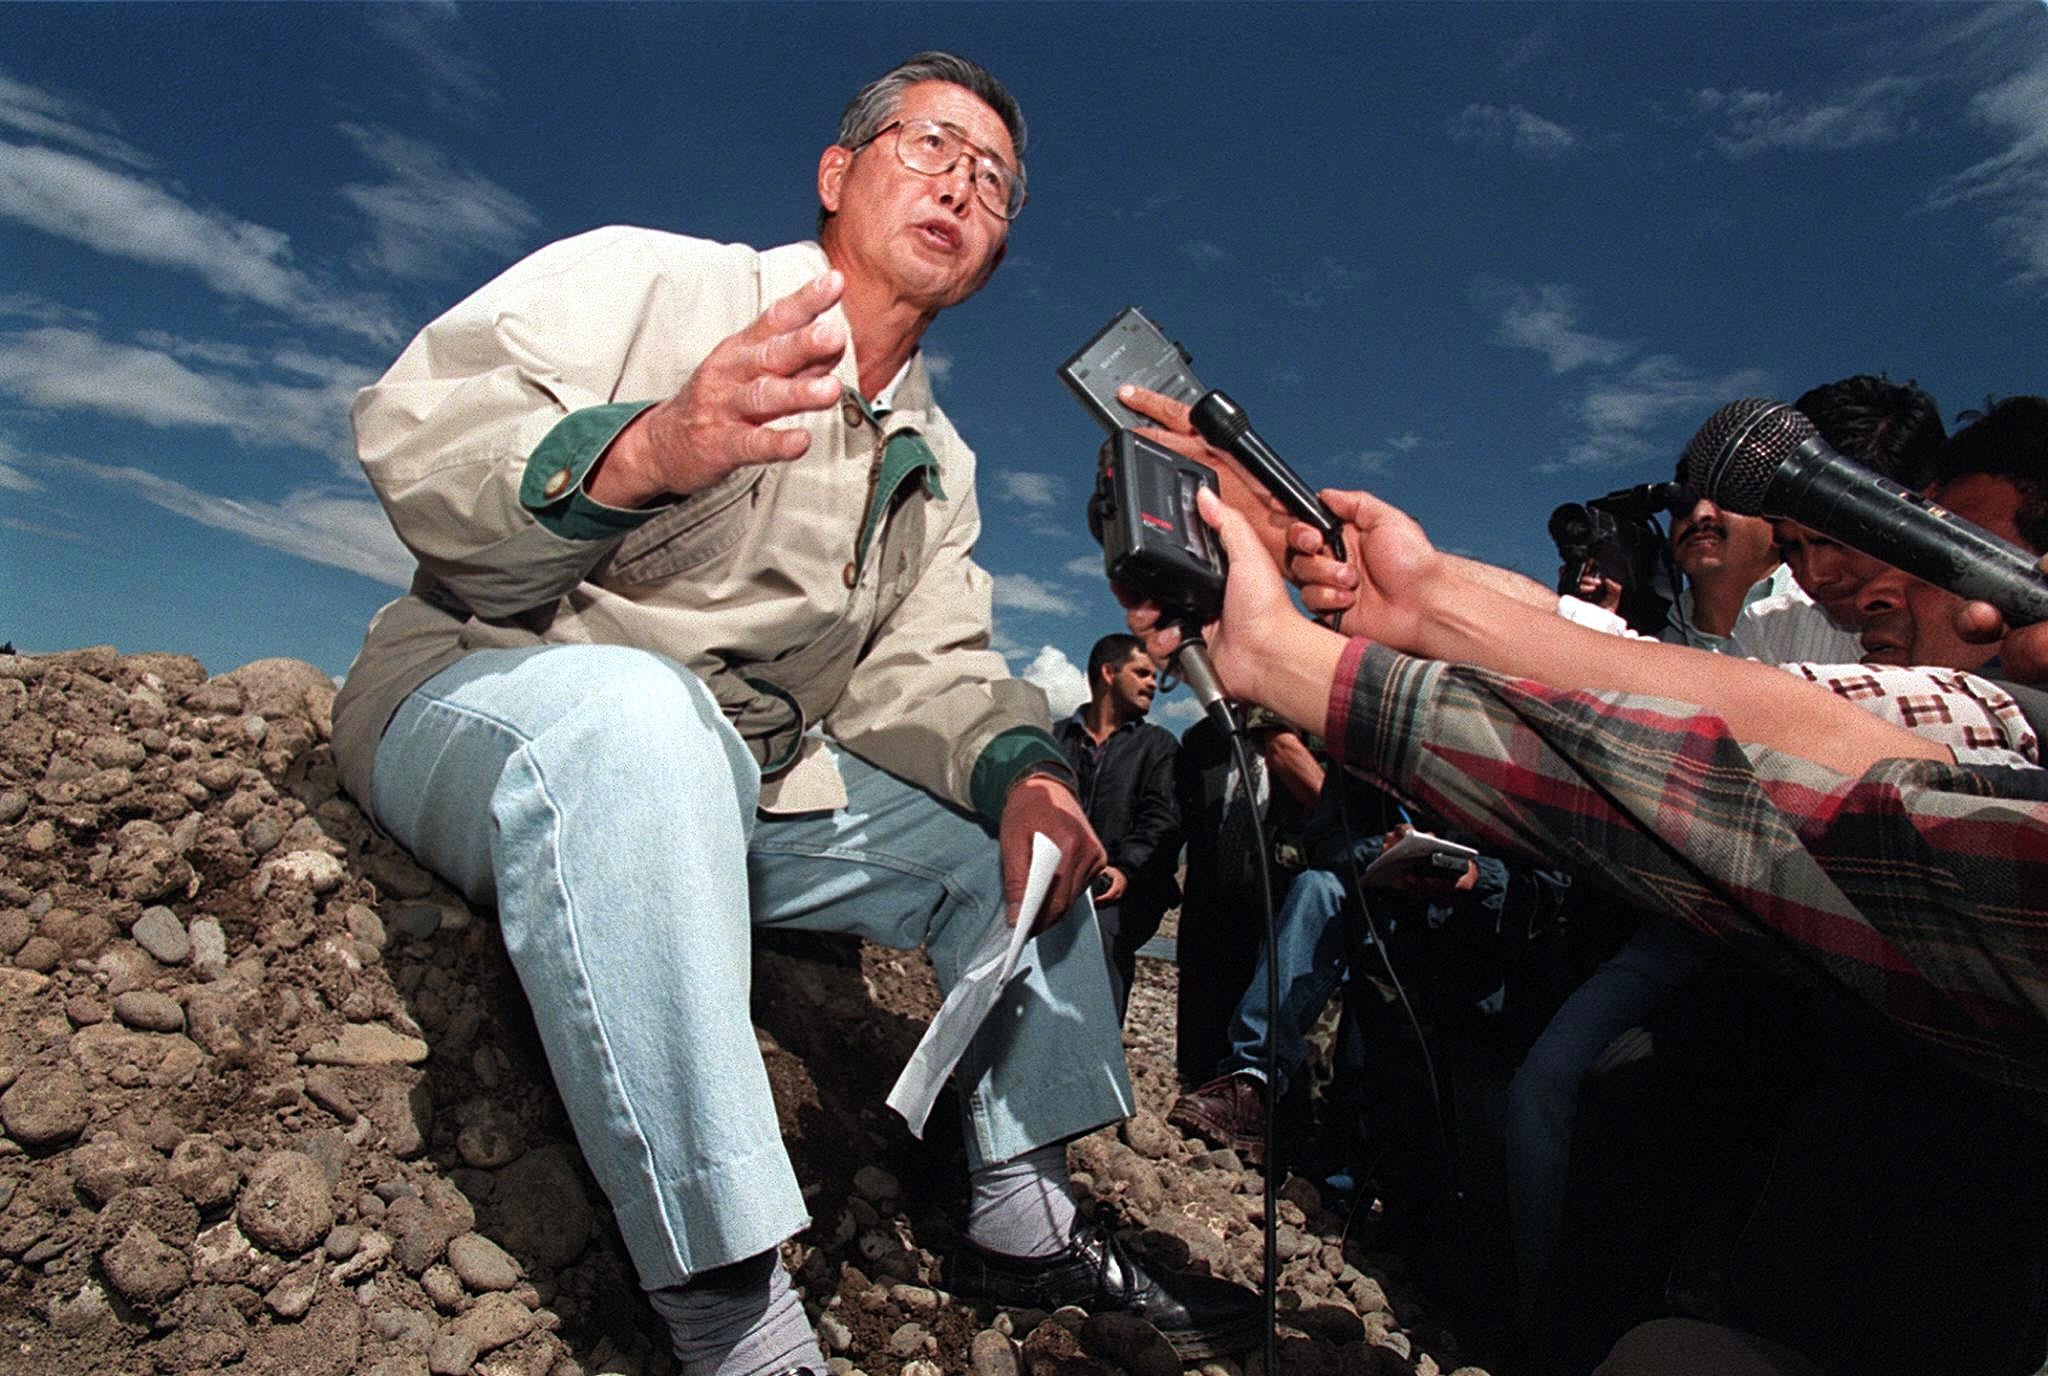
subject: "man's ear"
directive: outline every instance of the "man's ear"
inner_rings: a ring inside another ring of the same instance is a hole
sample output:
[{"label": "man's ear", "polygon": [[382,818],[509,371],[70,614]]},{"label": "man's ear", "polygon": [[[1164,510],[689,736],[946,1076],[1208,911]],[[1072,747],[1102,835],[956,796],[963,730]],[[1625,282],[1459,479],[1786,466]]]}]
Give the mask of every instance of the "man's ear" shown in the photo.
[{"label": "man's ear", "polygon": [[844,178],[853,158],[853,152],[836,144],[825,149],[821,155],[817,175],[817,192],[820,203],[826,212],[836,214],[840,207]]}]

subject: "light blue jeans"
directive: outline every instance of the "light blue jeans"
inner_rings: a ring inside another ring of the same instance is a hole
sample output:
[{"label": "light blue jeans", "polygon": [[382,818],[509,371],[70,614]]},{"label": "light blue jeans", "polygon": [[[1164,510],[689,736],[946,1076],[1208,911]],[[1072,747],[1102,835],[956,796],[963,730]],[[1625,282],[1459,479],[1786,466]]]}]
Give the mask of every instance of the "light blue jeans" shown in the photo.
[{"label": "light blue jeans", "polygon": [[[373,814],[421,861],[480,904],[496,904],[504,943],[531,1003],[553,1074],[591,1169],[607,1193],[644,1287],[665,1286],[773,1247],[809,1221],[784,1149],[749,1014],[750,924],[853,933],[895,947],[927,946],[941,988],[950,988],[991,925],[1005,921],[997,843],[982,822],[841,751],[836,756],[850,795],[845,810],[792,817],[757,815],[758,768],[700,679],[664,656],[616,646],[554,646],[473,653],[416,691],[390,722],[376,755]],[[1092,923],[1064,922],[1037,937],[1038,970],[1012,984],[957,1068],[971,1167],[1011,1158],[1130,1114],[1132,1099],[1099,936]]]}]

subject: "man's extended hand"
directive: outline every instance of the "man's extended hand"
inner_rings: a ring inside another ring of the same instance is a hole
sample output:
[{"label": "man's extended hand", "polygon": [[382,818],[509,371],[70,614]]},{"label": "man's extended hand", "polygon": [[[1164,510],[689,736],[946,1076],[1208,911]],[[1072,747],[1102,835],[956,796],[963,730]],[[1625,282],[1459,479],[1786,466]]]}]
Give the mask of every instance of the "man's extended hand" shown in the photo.
[{"label": "man's extended hand", "polygon": [[771,305],[753,323],[718,343],[675,394],[639,415],[621,431],[585,480],[589,497],[608,506],[631,508],[668,495],[686,495],[709,488],[742,466],[790,461],[807,452],[811,437],[802,429],[773,426],[771,422],[829,407],[840,397],[840,384],[831,376],[849,344],[844,326],[820,318],[841,298],[844,276],[832,269]]},{"label": "man's extended hand", "polygon": [[1042,833],[1060,847],[1063,856],[1033,930],[1039,932],[1061,919],[1105,866],[1107,856],[1072,791],[1061,781],[1046,774],[1032,774],[1015,783],[1007,797],[998,831],[1007,919],[1013,924],[1018,920],[1026,879],[1030,870],[1033,833]]}]

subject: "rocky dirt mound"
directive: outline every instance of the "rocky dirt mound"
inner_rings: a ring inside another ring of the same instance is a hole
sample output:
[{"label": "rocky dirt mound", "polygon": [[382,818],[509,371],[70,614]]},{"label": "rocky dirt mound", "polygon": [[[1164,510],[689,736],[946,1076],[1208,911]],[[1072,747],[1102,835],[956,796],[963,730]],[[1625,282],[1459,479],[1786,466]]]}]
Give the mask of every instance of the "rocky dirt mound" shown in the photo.
[{"label": "rocky dirt mound", "polygon": [[[570,1376],[574,1373],[667,1373],[671,1364],[598,1193],[581,1164],[496,930],[375,831],[338,789],[327,739],[333,686],[308,664],[271,659],[210,680],[192,658],[95,650],[0,658],[0,1302],[0,1372]],[[783,1123],[816,1222],[786,1254],[838,1373],[1177,1373],[1164,1342],[1142,1324],[983,1310],[947,1296],[943,1262],[962,1203],[958,1140],[913,1141],[880,1101],[938,999],[920,957],[809,939],[758,953],[754,1011]],[[1171,969],[1151,968],[1137,993],[1131,1062],[1145,1112],[1071,1147],[1085,1208],[1110,1211],[1141,1250],[1247,1280],[1257,1272],[1260,1178],[1162,1125],[1171,1090]],[[1289,1182],[1281,1211],[1285,1372],[1429,1374],[1455,1364],[1456,1342],[1404,1288],[1398,1258],[1368,1253],[1303,1182]],[[1257,1358],[1195,1368],[1219,1376],[1259,1369]]]}]

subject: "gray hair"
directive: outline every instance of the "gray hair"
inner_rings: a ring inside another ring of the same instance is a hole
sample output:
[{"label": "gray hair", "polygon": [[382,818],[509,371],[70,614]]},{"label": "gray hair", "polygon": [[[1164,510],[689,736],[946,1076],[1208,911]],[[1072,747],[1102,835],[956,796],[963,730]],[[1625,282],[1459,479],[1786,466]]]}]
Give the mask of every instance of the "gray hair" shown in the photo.
[{"label": "gray hair", "polygon": [[[838,146],[857,150],[894,119],[906,89],[922,82],[939,81],[962,87],[989,106],[1003,122],[1013,144],[1020,183],[1025,179],[1023,159],[1028,131],[1018,102],[994,75],[972,60],[947,52],[934,50],[915,54],[861,88],[842,113],[835,142]],[[820,230],[832,214],[820,208]]]}]

